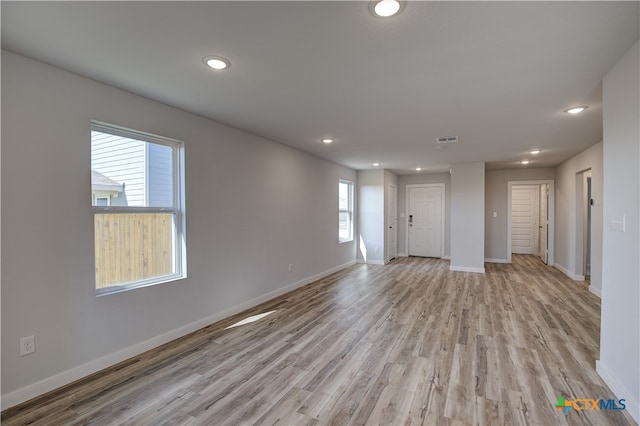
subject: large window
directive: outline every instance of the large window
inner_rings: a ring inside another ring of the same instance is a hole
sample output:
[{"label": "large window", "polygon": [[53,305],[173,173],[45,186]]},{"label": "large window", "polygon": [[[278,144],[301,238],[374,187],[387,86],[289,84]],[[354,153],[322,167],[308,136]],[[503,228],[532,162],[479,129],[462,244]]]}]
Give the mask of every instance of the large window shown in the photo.
[{"label": "large window", "polygon": [[178,279],[186,277],[183,184],[183,146],[181,142],[157,136],[92,121],[91,130],[91,172],[92,206],[94,217],[95,255],[95,285],[97,294],[106,294]]},{"label": "large window", "polygon": [[339,225],[338,234],[340,243],[352,241],[353,239],[353,183],[345,180],[340,180],[338,189],[339,213]]}]

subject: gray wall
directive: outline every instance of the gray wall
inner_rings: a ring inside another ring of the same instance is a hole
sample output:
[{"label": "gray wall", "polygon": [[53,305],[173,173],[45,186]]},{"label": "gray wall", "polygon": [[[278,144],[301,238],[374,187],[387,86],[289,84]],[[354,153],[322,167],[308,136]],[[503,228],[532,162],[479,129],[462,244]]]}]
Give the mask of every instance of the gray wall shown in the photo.
[{"label": "gray wall", "polygon": [[358,186],[357,185],[358,215],[358,225],[355,240],[358,246],[357,255],[357,261],[378,264],[384,264],[384,231],[385,213],[384,209],[385,187],[385,179],[384,170],[366,170],[357,172]]},{"label": "gray wall", "polygon": [[583,220],[584,213],[582,176],[577,175],[587,170],[591,170],[592,180],[592,198],[594,202],[592,209],[591,279],[592,291],[599,294],[601,288],[602,274],[602,230],[603,188],[602,184],[603,144],[598,143],[561,164],[557,168],[556,196],[555,251],[555,266],[572,276],[577,277],[583,276],[584,270],[583,255],[584,251],[583,242],[584,231]]},{"label": "gray wall", "polygon": [[451,177],[450,173],[431,173],[427,174],[403,175],[398,176],[398,253],[403,256],[407,256],[407,224],[408,218],[406,214],[407,206],[406,185],[444,183],[445,187],[445,245],[444,249],[445,257],[449,257],[451,252],[450,249],[450,218],[451,206],[450,202],[451,198]]},{"label": "gray wall", "polygon": [[[640,106],[640,43],[636,43],[634,47],[608,72],[603,81],[604,170],[603,257],[600,358],[596,369],[618,397],[626,399],[629,411],[639,423],[640,421],[640,275],[638,266],[640,261]],[[622,215],[626,217],[626,233],[612,229],[612,222]]]},{"label": "gray wall", "polygon": [[[389,194],[388,189],[390,185],[394,185],[396,187],[396,191],[398,191],[398,176],[388,170],[384,170],[384,224],[383,228],[384,242],[384,256],[383,258],[385,262],[388,262],[389,256],[389,245],[388,232],[389,228],[388,213],[391,200],[389,199],[388,194]],[[396,253],[398,252],[398,248],[396,248]],[[396,241],[397,244],[397,238]]]},{"label": "gray wall", "polygon": [[[544,180],[555,180],[556,171],[555,168],[525,168],[521,169],[499,170],[490,170],[486,171],[485,180],[485,258],[502,261],[507,261],[508,231],[508,181],[515,181]],[[493,212],[497,212],[497,217],[493,218]]]},{"label": "gray wall", "polygon": [[450,270],[484,272],[484,240],[485,166],[484,162],[456,163],[451,168],[451,257]]},{"label": "gray wall", "polygon": [[[2,386],[4,404],[57,385],[132,355],[131,353],[184,333],[251,303],[354,261],[356,243],[338,244],[338,179],[343,178],[356,182],[356,172],[281,145],[100,83],[3,51],[2,56]],[[90,123],[93,119],[181,140],[186,149],[186,207],[188,279],[96,298],[94,286],[94,252],[90,173]],[[18,339],[35,335],[37,353],[22,358],[18,357]]]}]

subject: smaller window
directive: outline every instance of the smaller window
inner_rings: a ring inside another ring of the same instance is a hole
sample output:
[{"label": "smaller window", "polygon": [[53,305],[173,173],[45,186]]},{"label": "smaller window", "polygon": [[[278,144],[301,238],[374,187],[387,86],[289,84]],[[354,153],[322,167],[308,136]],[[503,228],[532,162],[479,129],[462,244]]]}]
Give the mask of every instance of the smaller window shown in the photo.
[{"label": "smaller window", "polygon": [[340,243],[349,242],[353,240],[353,182],[343,180],[339,180],[339,195],[338,199],[339,203],[339,221],[338,234]]},{"label": "smaller window", "polygon": [[110,197],[96,197],[94,206],[110,206]]}]

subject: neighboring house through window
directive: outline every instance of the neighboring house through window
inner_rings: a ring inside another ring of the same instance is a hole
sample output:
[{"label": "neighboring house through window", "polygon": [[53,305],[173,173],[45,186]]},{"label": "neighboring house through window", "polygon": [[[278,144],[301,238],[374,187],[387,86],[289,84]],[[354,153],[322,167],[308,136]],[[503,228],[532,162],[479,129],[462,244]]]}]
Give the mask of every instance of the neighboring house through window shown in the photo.
[{"label": "neighboring house through window", "polygon": [[181,278],[185,276],[184,207],[182,188],[183,175],[182,158],[183,144],[178,141],[92,121],[91,142],[92,203],[94,213],[96,290],[98,294],[115,292]]},{"label": "neighboring house through window", "polygon": [[114,180],[110,179],[96,170],[92,168],[91,172],[92,174],[92,198],[93,202],[92,205],[99,206],[110,206],[112,198],[118,198],[124,191],[123,185]]}]

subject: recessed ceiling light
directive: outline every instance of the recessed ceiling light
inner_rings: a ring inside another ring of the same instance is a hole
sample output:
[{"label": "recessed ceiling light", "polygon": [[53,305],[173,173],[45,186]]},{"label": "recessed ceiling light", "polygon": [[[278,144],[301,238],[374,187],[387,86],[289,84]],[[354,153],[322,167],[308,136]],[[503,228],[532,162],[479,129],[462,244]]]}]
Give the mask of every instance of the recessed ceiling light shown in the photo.
[{"label": "recessed ceiling light", "polygon": [[217,56],[207,56],[203,58],[203,63],[212,69],[217,70],[222,70],[226,69],[230,67],[230,63],[227,59]]},{"label": "recessed ceiling light", "polygon": [[321,141],[326,144],[332,144],[330,143],[334,142],[334,140],[330,138],[323,138]]},{"label": "recessed ceiling light", "polygon": [[521,164],[525,165],[530,163],[530,160],[523,160],[522,159]]},{"label": "recessed ceiling light", "polygon": [[416,167],[415,171],[416,169],[416,171],[420,171],[423,169],[420,167]]},{"label": "recessed ceiling light", "polygon": [[585,106],[577,106],[579,107],[575,107],[568,109],[564,110],[564,112],[571,114],[576,114],[580,113],[584,111],[589,107]]},{"label": "recessed ceiling light", "polygon": [[396,14],[400,11],[402,4],[397,0],[383,0],[379,1],[374,1],[370,3],[370,8],[375,16],[382,17],[388,17],[392,16]]},{"label": "recessed ceiling light", "polygon": [[371,164],[374,166],[377,167],[381,164],[379,162],[375,162]]},{"label": "recessed ceiling light", "polygon": [[537,155],[541,153],[541,150],[536,149],[534,150],[529,151],[529,153],[533,155]]}]

